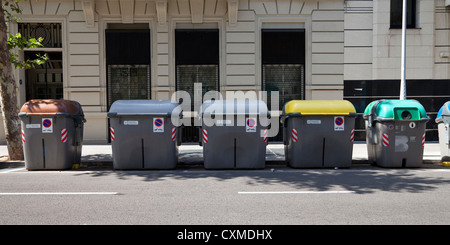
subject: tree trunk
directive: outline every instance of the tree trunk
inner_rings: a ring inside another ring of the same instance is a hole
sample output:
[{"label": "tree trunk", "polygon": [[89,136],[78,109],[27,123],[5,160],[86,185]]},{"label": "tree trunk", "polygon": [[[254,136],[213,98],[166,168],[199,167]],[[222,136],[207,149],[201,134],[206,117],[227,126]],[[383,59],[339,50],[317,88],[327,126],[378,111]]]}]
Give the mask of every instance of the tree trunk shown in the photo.
[{"label": "tree trunk", "polygon": [[11,160],[24,160],[22,141],[21,138],[21,127],[18,115],[18,110],[16,89],[17,89],[15,81],[13,77],[12,67],[9,58],[10,53],[7,44],[8,37],[7,34],[7,27],[5,21],[5,17],[2,9],[0,7],[0,90],[2,114],[4,123],[7,146],[10,161]]}]

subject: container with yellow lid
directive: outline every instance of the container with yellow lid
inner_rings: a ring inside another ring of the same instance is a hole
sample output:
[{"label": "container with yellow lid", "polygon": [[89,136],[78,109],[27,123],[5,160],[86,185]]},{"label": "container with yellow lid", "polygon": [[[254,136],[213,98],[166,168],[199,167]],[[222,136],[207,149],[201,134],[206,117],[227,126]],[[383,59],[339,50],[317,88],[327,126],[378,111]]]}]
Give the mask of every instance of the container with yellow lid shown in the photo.
[{"label": "container with yellow lid", "polygon": [[283,132],[285,148],[286,162],[292,167],[297,168],[350,167],[352,162],[352,154],[354,134],[354,128],[356,113],[355,108],[351,102],[344,100],[292,100],[285,104],[281,117],[281,121],[283,125]]},{"label": "container with yellow lid", "polygon": [[352,103],[346,100],[292,100],[285,104],[283,111],[283,115],[345,115],[356,116],[356,111]]}]

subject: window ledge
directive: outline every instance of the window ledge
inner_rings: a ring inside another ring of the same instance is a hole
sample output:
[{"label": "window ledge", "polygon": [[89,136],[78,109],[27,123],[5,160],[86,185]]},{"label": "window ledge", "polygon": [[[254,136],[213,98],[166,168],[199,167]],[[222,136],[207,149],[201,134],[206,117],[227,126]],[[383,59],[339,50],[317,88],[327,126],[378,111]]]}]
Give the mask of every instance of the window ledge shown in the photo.
[{"label": "window ledge", "polygon": [[[420,30],[423,28],[419,27],[407,27],[407,30]],[[402,30],[402,28],[400,27],[391,27],[388,29],[393,30]]]}]

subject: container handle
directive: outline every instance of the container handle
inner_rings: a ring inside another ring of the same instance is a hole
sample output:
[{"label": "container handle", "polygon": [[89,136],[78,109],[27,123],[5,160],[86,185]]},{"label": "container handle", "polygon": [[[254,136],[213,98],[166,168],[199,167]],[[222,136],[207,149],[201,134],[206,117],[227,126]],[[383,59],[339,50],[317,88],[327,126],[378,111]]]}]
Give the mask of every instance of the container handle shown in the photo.
[{"label": "container handle", "polygon": [[382,99],[384,100],[379,100],[375,102],[371,109],[370,113],[368,117],[368,126],[371,127],[373,126],[373,123],[375,119],[374,119],[376,111],[376,106],[377,108],[378,104],[386,100]]}]

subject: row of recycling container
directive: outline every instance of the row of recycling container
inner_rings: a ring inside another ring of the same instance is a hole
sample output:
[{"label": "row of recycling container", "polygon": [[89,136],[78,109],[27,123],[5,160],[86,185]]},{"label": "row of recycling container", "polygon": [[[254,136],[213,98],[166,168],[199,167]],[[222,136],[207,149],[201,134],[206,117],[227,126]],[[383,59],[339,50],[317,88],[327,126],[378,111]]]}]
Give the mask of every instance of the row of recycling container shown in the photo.
[{"label": "row of recycling container", "polygon": [[[110,121],[110,131],[114,169],[174,169],[178,161],[178,147],[181,143],[181,128],[182,112],[178,103],[165,100],[120,100],[113,103],[108,113]],[[350,102],[345,100],[293,100],[285,104],[280,118],[282,125],[286,161],[288,165],[294,168],[350,167],[352,163],[352,156],[356,110]],[[199,114],[202,124],[199,129],[203,148],[204,164],[205,169],[264,169],[270,113],[265,103],[259,100],[214,100],[203,103]],[[80,162],[85,119],[81,105],[77,101],[65,100],[30,100],[23,105],[19,114],[21,121],[25,165],[28,170],[53,169],[67,169]],[[383,167],[420,167],[422,163],[425,138],[425,124],[429,119],[423,106],[415,100],[378,100],[369,104],[363,114],[366,126],[366,138],[369,161]],[[441,109],[436,120],[438,124],[441,152],[444,160],[450,155],[449,146],[450,102],[447,102]]]}]

